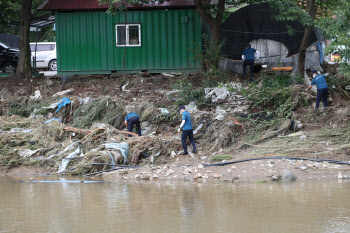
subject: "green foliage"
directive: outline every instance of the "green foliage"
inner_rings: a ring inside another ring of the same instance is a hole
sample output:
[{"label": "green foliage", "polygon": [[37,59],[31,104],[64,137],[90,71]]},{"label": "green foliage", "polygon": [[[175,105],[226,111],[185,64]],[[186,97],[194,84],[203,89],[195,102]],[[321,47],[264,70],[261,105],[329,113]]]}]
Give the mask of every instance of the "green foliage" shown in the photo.
[{"label": "green foliage", "polygon": [[228,160],[232,159],[232,157],[228,155],[214,155],[216,156],[212,156],[210,159],[211,162],[216,162],[220,161],[221,162],[223,160]]},{"label": "green foliage", "polygon": [[321,29],[323,34],[327,39],[331,41],[331,44],[327,48],[327,52],[330,53],[335,52],[339,52],[341,57],[345,60],[350,60],[350,39],[349,35],[350,29],[350,2],[347,0],[333,0],[334,4],[329,5],[328,11],[332,13],[331,17],[319,17],[316,22],[317,22],[317,27]]},{"label": "green foliage", "polygon": [[211,42],[208,35],[207,34],[203,34],[203,45],[196,45],[194,51],[191,52],[193,52],[195,61],[200,63],[203,65],[206,72],[217,72],[217,67],[219,58],[221,53],[221,49],[225,42],[221,42],[218,46],[216,43]]},{"label": "green foliage", "polygon": [[158,3],[162,3],[169,0],[129,0],[97,0],[101,3],[99,4],[109,4],[109,9],[108,7],[107,13],[112,13],[116,11],[117,10],[121,10],[121,11],[126,9],[126,4],[135,5],[154,4]]},{"label": "green foliage", "polygon": [[350,126],[346,127],[338,128],[329,128],[331,127],[323,128],[321,131],[321,135],[326,138],[328,139],[326,140],[330,139],[334,142],[340,144],[345,144],[350,143]]},{"label": "green foliage", "polygon": [[[10,1],[8,0],[0,0],[0,7],[2,11],[0,19],[0,32],[5,33],[13,34],[14,35],[18,35],[18,31],[19,29],[17,25],[20,19],[21,1],[17,0]],[[53,25],[49,25],[42,28],[38,33],[38,41],[56,41],[55,33],[53,30]],[[46,12],[36,10],[43,1],[44,0],[32,0],[32,8],[31,12],[33,17],[38,17],[47,14]],[[36,40],[36,32],[32,31],[34,32],[30,32],[30,41],[35,42]]]},{"label": "green foliage", "polygon": [[89,128],[94,122],[107,123],[117,128],[123,127],[124,118],[126,114],[123,105],[118,105],[106,97],[101,99],[91,101],[91,103],[80,106],[74,113],[74,117],[75,121],[74,126],[80,128]]},{"label": "green foliage", "polygon": [[19,20],[19,13],[21,8],[20,3],[20,1],[16,1],[0,0],[1,15],[0,20],[0,32],[4,32],[12,34],[18,34],[18,27],[14,27],[12,23],[10,22],[18,22]]},{"label": "green foliage", "polygon": [[174,88],[177,89],[181,90],[180,97],[181,98],[176,101],[176,105],[182,105],[187,104],[191,102],[204,103],[210,103],[211,101],[210,99],[206,99],[205,96],[205,92],[203,87],[198,88],[194,88],[190,80],[185,77],[184,77],[180,79],[174,84]]},{"label": "green foliage", "polygon": [[294,108],[299,104],[306,104],[306,99],[300,95],[298,95],[298,90],[292,91],[290,85],[294,83],[296,79],[291,76],[287,75],[277,75],[273,76],[267,76],[263,77],[263,81],[260,83],[254,82],[246,89],[242,89],[242,95],[253,102],[253,106],[260,107],[268,109],[272,109],[277,114],[283,116],[289,116]]}]

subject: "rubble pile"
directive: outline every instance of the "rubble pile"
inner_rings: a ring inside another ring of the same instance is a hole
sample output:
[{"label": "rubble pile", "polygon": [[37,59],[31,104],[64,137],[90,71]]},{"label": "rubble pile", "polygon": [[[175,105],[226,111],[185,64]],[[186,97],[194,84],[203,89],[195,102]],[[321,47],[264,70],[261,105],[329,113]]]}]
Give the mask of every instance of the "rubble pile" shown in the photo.
[{"label": "rubble pile", "polygon": [[[131,103],[120,99],[104,96],[97,98],[82,98],[73,96],[69,98],[62,98],[57,102],[43,104],[43,106],[36,108],[26,117],[13,116],[9,117],[1,116],[0,127],[1,132],[0,141],[2,153],[6,153],[9,157],[1,163],[8,168],[25,163],[44,166],[54,173],[80,175],[111,169],[117,165],[163,164],[182,152],[181,139],[181,134],[177,133],[176,128],[182,120],[177,107],[159,108],[152,103],[144,102]],[[218,109],[215,113],[197,110],[196,104],[192,103],[187,108],[191,113],[195,139],[202,149],[214,151],[228,146],[234,142],[235,136],[242,128],[239,122],[223,109]],[[142,137],[128,137],[124,123],[124,118],[128,112],[137,112],[141,118]],[[126,148],[121,148],[122,144]]]}]

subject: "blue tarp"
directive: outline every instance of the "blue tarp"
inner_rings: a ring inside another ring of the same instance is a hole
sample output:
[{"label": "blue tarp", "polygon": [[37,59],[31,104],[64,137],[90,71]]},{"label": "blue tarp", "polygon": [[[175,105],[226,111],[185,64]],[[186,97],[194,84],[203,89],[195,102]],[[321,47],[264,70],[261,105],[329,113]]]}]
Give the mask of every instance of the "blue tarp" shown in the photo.
[{"label": "blue tarp", "polygon": [[71,103],[70,99],[67,97],[63,98],[58,102],[58,109],[55,111],[57,112],[63,107],[66,105]]}]

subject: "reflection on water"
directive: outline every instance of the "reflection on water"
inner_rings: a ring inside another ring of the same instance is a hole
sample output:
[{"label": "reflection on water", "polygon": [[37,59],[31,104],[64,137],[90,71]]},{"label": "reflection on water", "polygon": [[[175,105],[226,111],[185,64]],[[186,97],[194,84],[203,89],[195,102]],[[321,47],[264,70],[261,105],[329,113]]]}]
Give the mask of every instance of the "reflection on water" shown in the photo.
[{"label": "reflection on water", "polygon": [[350,204],[349,200],[350,182],[320,182],[281,184],[277,183],[259,184],[205,183],[146,182],[126,183],[112,182],[90,183],[48,183],[16,182],[22,178],[14,177],[0,177],[0,232],[156,232],[295,232],[350,232]]}]

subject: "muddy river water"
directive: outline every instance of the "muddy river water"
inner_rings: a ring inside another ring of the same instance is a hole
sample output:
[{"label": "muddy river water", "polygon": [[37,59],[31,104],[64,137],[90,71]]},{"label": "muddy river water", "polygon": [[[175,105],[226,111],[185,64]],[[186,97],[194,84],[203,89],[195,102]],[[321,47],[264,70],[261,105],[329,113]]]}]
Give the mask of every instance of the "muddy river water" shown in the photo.
[{"label": "muddy river water", "polygon": [[79,182],[77,178],[60,178],[36,177],[36,179],[45,180],[53,179],[57,182],[30,182],[29,177],[13,177],[1,176],[0,181],[0,232],[152,232],[156,233],[173,232],[255,232],[350,232],[350,182],[331,181],[297,182],[291,184],[273,183],[231,183],[159,182]]}]

